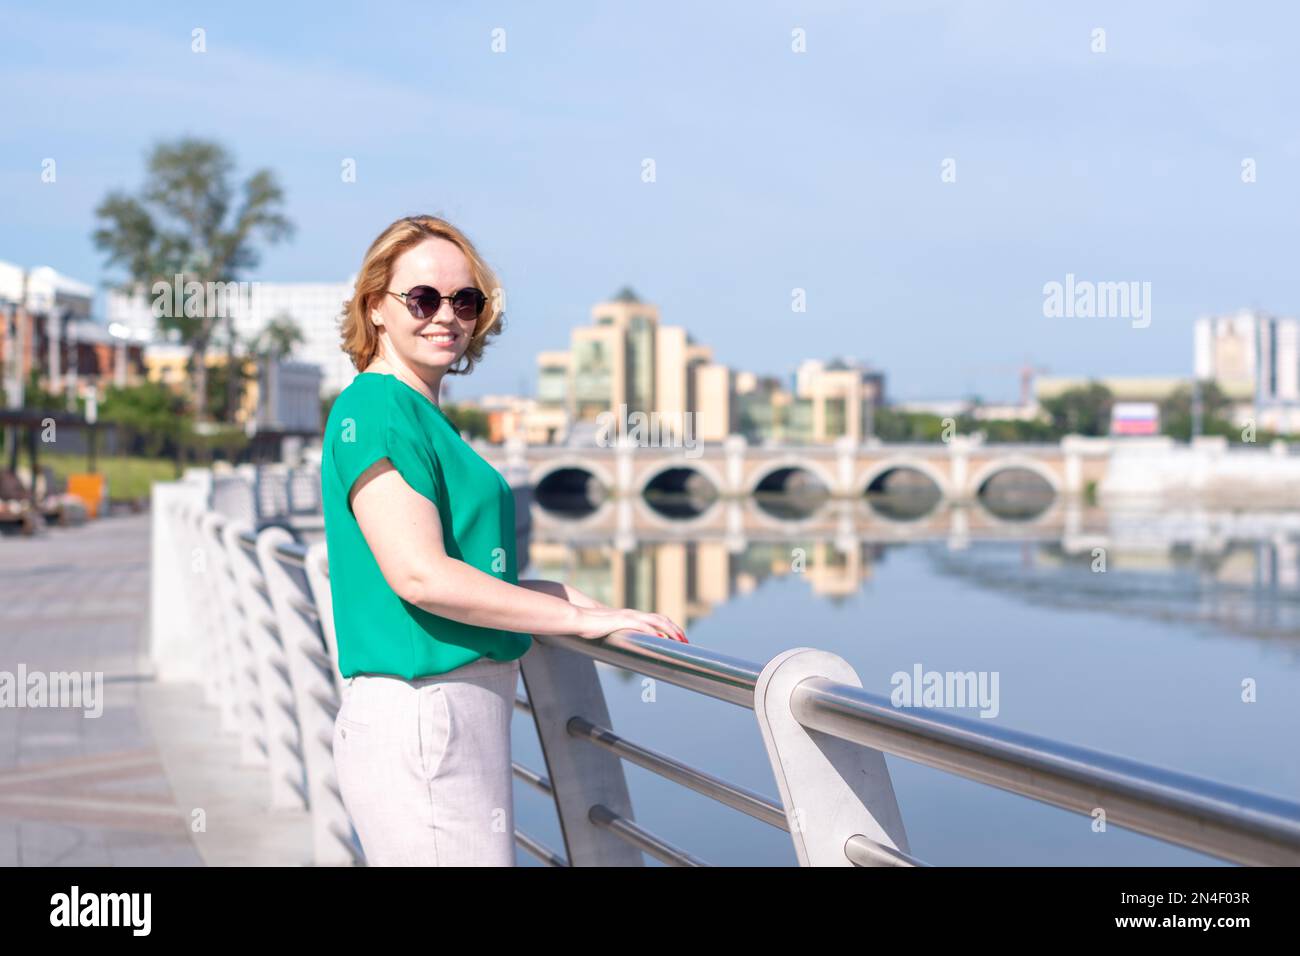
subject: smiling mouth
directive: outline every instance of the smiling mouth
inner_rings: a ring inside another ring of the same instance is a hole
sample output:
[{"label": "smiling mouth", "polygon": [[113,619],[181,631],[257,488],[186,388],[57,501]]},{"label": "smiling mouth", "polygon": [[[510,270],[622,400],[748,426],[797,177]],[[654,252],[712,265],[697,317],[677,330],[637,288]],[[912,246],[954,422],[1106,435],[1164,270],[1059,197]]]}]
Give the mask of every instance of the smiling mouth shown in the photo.
[{"label": "smiling mouth", "polygon": [[440,332],[434,333],[421,333],[420,337],[429,342],[436,345],[450,345],[454,343],[458,337],[456,333],[446,332]]}]

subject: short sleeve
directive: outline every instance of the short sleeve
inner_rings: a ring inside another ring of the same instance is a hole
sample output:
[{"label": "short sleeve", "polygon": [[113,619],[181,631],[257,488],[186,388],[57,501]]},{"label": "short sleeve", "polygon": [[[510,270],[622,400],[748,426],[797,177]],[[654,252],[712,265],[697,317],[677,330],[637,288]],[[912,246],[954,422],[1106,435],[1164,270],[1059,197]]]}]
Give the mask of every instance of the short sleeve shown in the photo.
[{"label": "short sleeve", "polygon": [[387,458],[411,488],[437,505],[442,501],[441,481],[430,443],[422,438],[418,426],[408,421],[385,401],[386,396],[383,392],[367,403],[352,402],[340,410],[328,437],[328,447],[347,507],[351,511],[350,494],[358,478],[377,461]]}]

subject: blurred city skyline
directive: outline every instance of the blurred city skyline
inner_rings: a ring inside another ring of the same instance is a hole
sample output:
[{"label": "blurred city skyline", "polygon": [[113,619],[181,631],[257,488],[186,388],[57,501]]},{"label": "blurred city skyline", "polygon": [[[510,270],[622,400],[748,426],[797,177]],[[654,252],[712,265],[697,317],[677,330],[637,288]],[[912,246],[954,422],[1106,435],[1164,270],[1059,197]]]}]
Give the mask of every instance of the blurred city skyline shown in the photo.
[{"label": "blurred city skyline", "polygon": [[[481,367],[455,385],[463,398],[534,387],[537,352],[563,347],[594,304],[629,284],[733,367],[786,378],[800,359],[851,356],[886,370],[898,399],[978,394],[993,401],[1015,398],[1018,366],[1027,358],[1059,375],[1191,374],[1193,320],[1253,305],[1286,315],[1300,310],[1287,233],[1300,191],[1300,136],[1288,108],[1297,77],[1287,38],[1300,16],[1280,3],[1051,6],[886,3],[864,10],[838,3],[663,5],[641,11],[584,4],[553,11],[517,4],[434,12],[414,6],[352,8],[317,17],[236,2],[216,10],[108,10],[77,2],[47,13],[1,5],[0,78],[7,120],[0,127],[1,261],[51,267],[97,286],[113,277],[92,245],[93,210],[110,190],[139,188],[149,146],[185,133],[214,139],[233,149],[241,174],[268,167],[282,179],[298,234],[241,279],[273,282],[342,282],[354,273],[371,238],[394,217],[421,211],[445,216],[464,228],[498,270],[509,295],[506,333],[492,343]],[[1042,286],[1070,276],[1098,282],[1151,283],[1151,325],[1137,329],[1125,318],[1045,318]],[[806,290],[807,312],[791,311],[792,290]],[[807,52],[792,51],[792,30],[806,30]],[[58,164],[54,183],[40,178],[47,158]],[[655,182],[643,182],[644,160],[654,160]],[[345,161],[356,162],[356,182],[342,178]],[[199,28],[205,52],[191,50]]]}]

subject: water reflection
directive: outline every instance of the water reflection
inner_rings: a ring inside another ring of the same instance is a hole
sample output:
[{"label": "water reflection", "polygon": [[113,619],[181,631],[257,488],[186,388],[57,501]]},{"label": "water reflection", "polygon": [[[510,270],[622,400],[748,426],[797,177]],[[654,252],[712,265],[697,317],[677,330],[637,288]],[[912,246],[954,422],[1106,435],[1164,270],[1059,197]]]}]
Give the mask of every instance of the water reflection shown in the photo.
[{"label": "water reflection", "polygon": [[644,497],[648,505],[665,518],[691,518],[704,513],[718,497],[717,490],[707,478],[693,469],[676,467],[661,471],[649,482],[644,492]]},{"label": "water reflection", "polygon": [[997,472],[982,484],[978,491],[978,498],[982,504],[999,517],[1009,520],[1029,520],[1042,514],[1052,505],[1056,494],[1046,479],[1037,473],[1025,468],[1009,468]]},{"label": "water reflection", "polygon": [[897,548],[921,549],[937,577],[955,579],[1028,602],[1066,608],[1095,608],[1189,622],[1213,621],[1235,632],[1293,638],[1300,633],[1300,513],[1249,513],[1188,509],[1130,511],[1061,504],[1037,475],[1013,476],[976,503],[958,506],[935,500],[911,477],[861,502],[830,500],[814,486],[783,493],[759,492],[750,499],[722,501],[691,472],[670,476],[643,500],[610,500],[579,513],[559,515],[534,504],[529,575],[570,581],[610,605],[656,609],[688,627],[734,597],[753,591],[769,578],[798,574],[813,598],[837,599],[857,593]]},{"label": "water reflection", "polygon": [[870,506],[883,517],[898,521],[911,521],[923,518],[937,508],[942,498],[942,491],[933,478],[913,468],[901,467],[884,471],[873,479],[866,490],[866,497]]},{"label": "water reflection", "polygon": [[[1300,779],[1294,743],[1300,704],[1300,512],[1231,512],[1192,506],[1140,510],[1087,507],[1051,495],[1026,475],[1006,474],[983,484],[981,497],[961,506],[936,499],[914,475],[890,475],[860,499],[781,506],[782,491],[761,491],[748,499],[712,499],[700,509],[665,509],[639,497],[609,499],[573,518],[533,505],[529,576],[569,581],[608,604],[663,612],[685,626],[694,643],[759,663],[793,647],[812,646],[842,656],[872,693],[890,694],[892,674],[914,668],[998,673],[1001,692],[997,724],[1295,799]],[[1099,836],[1087,819],[901,760],[888,760],[914,854],[934,864],[1205,865],[1211,859],[1116,829]],[[600,670],[613,728],[629,738],[773,797],[777,790],[751,714],[611,666]],[[793,860],[786,835],[745,830],[746,821],[702,805],[685,814],[680,789],[634,769],[628,776],[639,823],[707,859],[739,865],[783,865]],[[520,825],[533,830],[553,816],[553,808],[523,799]],[[1248,705],[1242,693],[1246,681],[1260,690]],[[686,481],[662,493],[690,495]]]}]

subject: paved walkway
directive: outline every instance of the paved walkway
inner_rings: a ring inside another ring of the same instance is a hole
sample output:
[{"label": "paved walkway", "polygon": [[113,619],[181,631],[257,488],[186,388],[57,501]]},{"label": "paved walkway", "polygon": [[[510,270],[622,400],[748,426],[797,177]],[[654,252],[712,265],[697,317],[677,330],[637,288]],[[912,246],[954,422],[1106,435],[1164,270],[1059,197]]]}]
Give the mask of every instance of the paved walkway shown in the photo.
[{"label": "paved walkway", "polygon": [[76,528],[51,528],[32,538],[0,536],[0,677],[80,671],[103,675],[102,714],[94,718],[78,707],[0,707],[0,866],[297,864],[309,862],[310,840],[306,814],[267,811],[265,772],[238,766],[236,742],[218,732],[216,711],[203,704],[200,688],[184,684],[160,685],[153,681],[148,660],[149,515],[111,516]]}]

